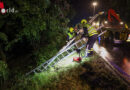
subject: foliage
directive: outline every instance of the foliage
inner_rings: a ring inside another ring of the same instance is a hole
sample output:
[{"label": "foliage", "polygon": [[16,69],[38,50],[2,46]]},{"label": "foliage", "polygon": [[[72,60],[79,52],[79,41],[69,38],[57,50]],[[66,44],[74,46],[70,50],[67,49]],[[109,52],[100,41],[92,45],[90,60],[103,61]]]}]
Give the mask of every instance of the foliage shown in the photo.
[{"label": "foliage", "polygon": [[9,73],[7,66],[7,64],[5,62],[1,61],[0,62],[0,84],[1,86],[4,82],[4,81],[8,79]]},{"label": "foliage", "polygon": [[[67,26],[69,22],[69,15],[72,10],[72,8],[70,12],[70,5],[67,1],[67,0],[39,0],[28,0],[30,1],[24,0],[12,0],[14,1],[7,0],[3,0],[6,9],[10,9],[14,8],[17,12],[12,13],[12,12],[4,14],[0,14],[0,57],[3,61],[7,62],[8,67],[4,66],[2,66],[3,65],[7,65],[2,63],[1,62],[1,68],[2,67],[0,72],[1,76],[0,76],[4,81],[7,79],[7,75],[9,75],[5,72],[8,72],[7,67],[10,71],[10,77],[12,77],[8,79],[8,82],[10,86],[14,84],[16,79],[17,80],[19,81],[19,79],[14,77],[16,77],[16,76],[20,78],[21,76],[32,69],[37,66],[54,56],[63,45],[65,45],[66,38],[66,34],[65,32],[68,27]],[[26,80],[21,81],[26,84]]]},{"label": "foliage", "polygon": [[[12,12],[4,14],[0,14],[0,58],[2,61],[0,61],[0,74],[1,82],[5,82],[6,80],[8,81],[7,85],[9,84],[11,87],[16,81],[20,81],[19,78],[22,78],[22,75],[54,56],[58,51],[59,50],[65,45],[66,38],[66,34],[65,32],[68,27],[67,26],[69,22],[69,15],[72,10],[70,7],[70,5],[67,1],[67,0],[38,0],[28,0],[30,1],[24,0],[12,0],[14,1],[7,0],[3,0],[6,9],[10,9],[14,8],[17,12],[12,13]],[[23,80],[22,83],[24,84],[20,84],[19,87],[22,85],[27,83],[27,80]],[[9,74],[11,78],[8,78],[8,69],[11,70]],[[34,80],[34,83],[31,84],[36,84],[35,81],[39,81],[38,80]],[[3,61],[8,62],[7,63],[7,64],[3,63]],[[50,78],[46,79],[47,80]]]},{"label": "foliage", "polygon": [[1,32],[0,33],[0,39],[3,41],[8,41],[7,35]]},{"label": "foliage", "polygon": [[70,65],[66,67],[67,68],[62,67],[55,69],[57,68],[52,68],[49,70],[45,72],[39,74],[35,74],[35,75],[29,78],[23,79],[22,80],[20,79],[17,84],[16,84],[10,89],[15,90],[19,89],[34,90],[62,90],[74,89],[81,90],[88,90],[95,89],[93,90],[102,89],[127,89],[126,85],[117,78],[109,69],[104,66],[104,62],[101,61],[97,55],[96,57],[94,57],[90,58],[89,63],[87,60],[87,63],[85,58],[85,61],[82,63],[78,63],[75,65]]},{"label": "foliage", "polygon": [[[65,23],[67,25],[69,22],[69,18],[68,20],[67,16],[69,13],[70,12],[69,7],[65,8],[67,3],[68,6],[69,4],[66,0],[64,1],[41,0],[37,1],[37,0],[26,1],[26,0],[17,0],[9,1],[11,0],[6,0],[4,1],[5,5],[5,8],[11,8],[13,7],[19,12],[15,13],[7,13],[4,15],[1,14],[0,17],[1,22],[0,27],[1,31],[0,32],[0,39],[4,40],[9,42],[5,44],[6,43],[2,42],[3,53],[4,51],[6,56],[8,58],[7,60],[8,64],[15,61],[18,62],[19,58],[20,60],[24,60],[28,62],[27,64],[31,64],[32,63],[32,59],[35,63],[36,61],[35,65],[39,64],[47,60],[56,54],[56,52],[66,43],[62,41],[65,41],[66,34],[64,32],[65,28],[68,28],[62,25],[62,23]],[[27,57],[29,54],[31,59],[26,60],[24,57]],[[58,1],[60,3],[55,3]],[[59,4],[64,4],[63,6]],[[26,48],[25,48],[22,46],[26,46]],[[64,9],[64,11],[61,10]]]}]

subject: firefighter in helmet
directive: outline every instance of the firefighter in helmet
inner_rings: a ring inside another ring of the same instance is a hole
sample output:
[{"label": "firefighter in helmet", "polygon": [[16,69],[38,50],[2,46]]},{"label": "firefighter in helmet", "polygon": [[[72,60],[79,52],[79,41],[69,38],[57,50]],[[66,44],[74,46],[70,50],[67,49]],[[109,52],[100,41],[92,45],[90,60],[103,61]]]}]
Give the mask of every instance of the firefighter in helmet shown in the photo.
[{"label": "firefighter in helmet", "polygon": [[75,35],[74,30],[74,28],[72,27],[70,27],[68,32],[67,33],[67,41],[71,40]]},{"label": "firefighter in helmet", "polygon": [[93,46],[95,42],[97,39],[98,34],[95,28],[89,24],[88,24],[86,19],[82,19],[81,22],[84,32],[83,37],[87,35],[88,39],[88,41],[86,47],[86,51],[85,56],[88,57],[92,55],[93,53]]}]

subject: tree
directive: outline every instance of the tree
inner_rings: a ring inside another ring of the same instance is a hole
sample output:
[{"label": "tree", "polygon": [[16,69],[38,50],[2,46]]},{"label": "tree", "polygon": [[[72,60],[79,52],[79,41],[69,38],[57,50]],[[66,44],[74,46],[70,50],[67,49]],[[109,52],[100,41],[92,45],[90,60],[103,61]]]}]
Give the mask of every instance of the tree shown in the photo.
[{"label": "tree", "polygon": [[[3,61],[4,60],[8,59],[7,60],[8,63],[13,62],[17,63],[19,67],[20,66],[26,65],[28,68],[28,65],[34,64],[34,65],[42,63],[50,58],[55,55],[58,50],[65,44],[65,36],[66,38],[64,31],[67,27],[63,27],[63,22],[67,25],[69,21],[68,17],[71,11],[70,10],[70,6],[67,0],[55,0],[57,1],[51,0],[28,0],[30,1],[24,0],[14,0],[12,1],[8,0],[4,0],[5,8],[10,8],[14,7],[16,11],[17,9],[19,13],[9,13],[3,14],[5,15],[0,14],[0,31],[2,36],[4,37],[0,37],[1,41],[2,39],[0,46],[1,44],[0,53]],[[27,62],[26,63],[26,64],[23,63]],[[12,63],[11,66],[12,68]]]}]

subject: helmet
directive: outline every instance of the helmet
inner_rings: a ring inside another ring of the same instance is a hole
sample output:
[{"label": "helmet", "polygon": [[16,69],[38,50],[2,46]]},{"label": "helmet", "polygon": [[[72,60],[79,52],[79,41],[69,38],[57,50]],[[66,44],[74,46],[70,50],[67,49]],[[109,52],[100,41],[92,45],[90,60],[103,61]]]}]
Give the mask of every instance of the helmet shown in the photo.
[{"label": "helmet", "polygon": [[69,29],[70,32],[73,32],[74,30],[73,26],[72,28],[71,26]]},{"label": "helmet", "polygon": [[126,24],[125,23],[125,28],[128,29],[128,25]]},{"label": "helmet", "polygon": [[86,19],[82,19],[81,21],[82,25],[84,22],[86,25],[87,21]]}]

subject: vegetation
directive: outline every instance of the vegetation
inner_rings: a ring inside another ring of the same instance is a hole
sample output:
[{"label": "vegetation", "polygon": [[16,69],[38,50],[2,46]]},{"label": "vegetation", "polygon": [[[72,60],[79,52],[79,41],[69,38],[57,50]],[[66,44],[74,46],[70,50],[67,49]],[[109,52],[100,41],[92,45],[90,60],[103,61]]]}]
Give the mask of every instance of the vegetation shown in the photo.
[{"label": "vegetation", "polygon": [[[66,35],[65,30],[68,28],[67,25],[69,22],[69,14],[72,10],[72,8],[67,0],[39,0],[33,0],[29,1],[25,0],[15,0],[11,1],[9,0],[5,0],[4,2],[3,0],[6,9],[11,8],[9,9],[13,8],[19,12],[12,12],[4,14],[0,14],[0,60],[1,64],[0,73],[0,82],[2,82],[1,86],[5,85],[4,84],[3,79],[4,81],[6,76],[7,77],[11,78],[7,81],[15,82],[14,78],[19,77],[35,67],[49,59],[57,53],[60,48],[64,45],[65,45]],[[4,74],[7,74],[8,71],[8,76]],[[10,69],[8,70],[6,71],[6,69]]]},{"label": "vegetation", "polygon": [[101,57],[95,56],[97,57],[92,57],[88,59],[85,59],[83,63],[77,63],[74,66],[70,65],[64,68],[59,68],[58,70],[53,68],[46,72],[34,75],[35,76],[25,79],[26,78],[18,80],[17,84],[13,85],[11,89],[14,90],[62,90],[74,90],[91,90],[96,89],[94,90],[107,89],[113,89],[118,90],[123,89],[127,90],[127,89],[126,85],[122,82],[112,73],[111,72],[106,66],[105,68],[105,62],[104,64],[100,58]]}]

